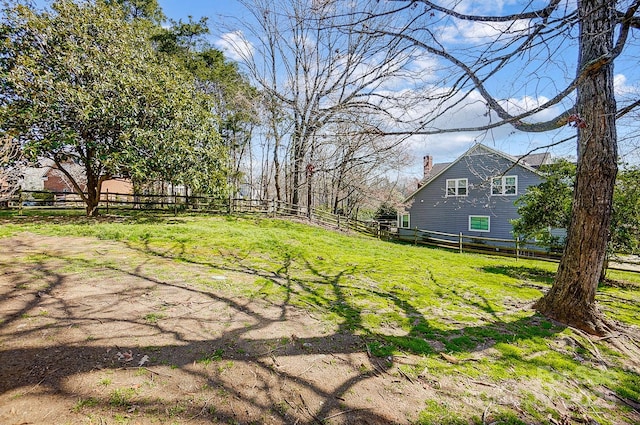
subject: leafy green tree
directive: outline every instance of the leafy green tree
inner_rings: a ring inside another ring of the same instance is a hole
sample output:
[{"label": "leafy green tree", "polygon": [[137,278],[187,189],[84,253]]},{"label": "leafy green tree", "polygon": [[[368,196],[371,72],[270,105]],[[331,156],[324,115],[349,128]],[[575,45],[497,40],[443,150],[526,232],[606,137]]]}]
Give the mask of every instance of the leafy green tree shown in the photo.
[{"label": "leafy green tree", "polygon": [[145,19],[158,24],[165,20],[165,16],[157,1],[158,0],[106,0],[106,3],[120,6],[123,10],[126,18],[133,19]]},{"label": "leafy green tree", "polygon": [[614,192],[613,204],[612,227],[611,233],[613,250],[636,254],[640,254],[640,166],[623,167],[618,175]]},{"label": "leafy green tree", "polygon": [[552,164],[544,165],[539,169],[546,175],[545,181],[536,186],[529,187],[526,192],[515,202],[518,207],[519,218],[513,221],[514,233],[528,239],[536,239],[548,244],[554,243],[554,239],[551,234],[550,228],[568,228],[571,216],[571,206],[576,170],[575,164],[561,158]]},{"label": "leafy green tree", "polygon": [[[549,228],[569,228],[572,211],[572,203],[576,174],[576,165],[566,160],[559,160],[552,164],[540,168],[546,175],[545,181],[538,185],[528,188],[526,193],[517,200],[519,218],[513,222],[514,233],[529,238],[535,238],[545,243],[552,243],[556,242],[550,232]],[[640,168],[627,166],[620,169],[615,183],[612,218],[610,232],[610,246],[613,251],[618,252],[637,253],[640,249]]]},{"label": "leafy green tree", "polygon": [[[3,91],[0,101],[0,117],[3,123],[2,131],[20,139],[26,155],[33,160],[44,157],[50,158],[71,182],[86,204],[87,215],[96,215],[102,183],[114,175],[136,177],[156,175],[162,178],[172,177],[186,179],[186,171],[203,159],[217,159],[206,165],[217,167],[207,183],[212,186],[223,184],[224,153],[220,147],[211,97],[194,89],[194,80],[173,57],[157,53],[150,42],[148,21],[135,19],[128,22],[122,7],[101,1],[77,3],[70,0],[58,0],[53,3],[50,10],[38,13],[26,3],[4,6],[1,32],[3,36],[0,55],[0,79]],[[86,188],[64,168],[70,162],[80,163],[85,170]]]},{"label": "leafy green tree", "polygon": [[157,30],[151,37],[156,46],[156,50],[166,53],[183,56],[184,62],[189,62],[190,56],[198,48],[198,44],[204,44],[203,35],[208,34],[209,30],[207,24],[208,19],[204,17],[195,22],[191,15],[186,23],[181,20],[175,21],[171,21],[171,25],[157,28]]},{"label": "leafy green tree", "polygon": [[218,131],[227,150],[228,166],[228,181],[231,191],[236,192],[242,176],[241,166],[245,155],[250,154],[250,143],[253,129],[258,120],[256,108],[258,93],[239,70],[237,64],[226,59],[222,52],[209,46],[202,37],[209,33],[206,17],[197,21],[190,17],[186,23],[180,20],[167,27],[161,28],[151,37],[158,51],[169,54],[178,59],[197,80],[199,90],[215,99],[213,110],[218,119]]},{"label": "leafy green tree", "polygon": [[394,205],[389,202],[385,201],[379,206],[374,215],[375,220],[396,220],[398,213],[397,209]]}]

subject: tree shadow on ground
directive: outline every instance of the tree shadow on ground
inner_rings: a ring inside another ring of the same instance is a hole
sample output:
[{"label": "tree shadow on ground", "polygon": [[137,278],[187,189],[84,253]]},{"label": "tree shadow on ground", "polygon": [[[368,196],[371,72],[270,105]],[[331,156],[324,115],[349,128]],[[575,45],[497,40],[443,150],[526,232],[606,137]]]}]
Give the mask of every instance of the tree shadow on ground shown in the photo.
[{"label": "tree shadow on ground", "polygon": [[482,268],[483,272],[498,274],[521,280],[545,284],[552,284],[556,274],[555,272],[536,267],[524,266],[513,266],[505,265],[503,266],[487,266]]},{"label": "tree shadow on ground", "polygon": [[[181,244],[162,251],[146,246],[127,248],[147,256],[161,258],[174,267],[185,264],[212,270],[247,274],[259,277],[282,289],[279,300],[252,300],[197,286],[179,277],[161,277],[142,261],[134,267],[59,254],[40,253],[33,266],[51,281],[44,294],[23,286],[27,279],[23,270],[5,274],[0,311],[4,311],[2,336],[13,340],[27,341],[68,329],[100,329],[106,323],[117,328],[120,338],[93,336],[79,332],[77,338],[63,343],[19,344],[0,348],[0,395],[25,389],[26,393],[32,389],[76,400],[90,395],[74,389],[67,381],[72,377],[96,371],[142,368],[152,375],[171,382],[173,373],[214,389],[209,398],[189,404],[181,414],[182,418],[259,423],[267,412],[283,423],[323,423],[332,419],[345,423],[389,424],[406,422],[377,409],[363,407],[350,394],[357,388],[375,379],[397,380],[392,370],[397,360],[390,354],[396,349],[423,356],[434,355],[442,351],[461,354],[482,350],[501,342],[511,343],[534,337],[549,337],[562,330],[534,314],[511,321],[501,320],[489,306],[483,309],[495,318],[475,326],[466,325],[450,329],[434,324],[409,300],[395,293],[372,288],[353,288],[347,278],[357,271],[351,267],[329,273],[320,271],[306,259],[285,253],[275,271],[257,269],[235,253],[219,253],[220,262],[202,262],[187,258]],[[350,297],[348,291],[357,289],[361,293],[389,300],[404,317],[409,318],[408,325],[392,334],[381,333],[365,324],[364,311]],[[161,303],[165,293],[172,296],[182,315],[159,320],[118,314],[123,305],[140,303],[148,296]],[[84,280],[65,273],[61,264],[75,270],[104,272],[125,284],[93,292],[80,299],[64,297],[72,290],[69,285],[83,284]],[[313,313],[339,318],[338,323],[325,333],[310,328],[321,325],[325,320],[311,320],[312,325],[295,330],[301,334],[283,334],[284,324],[293,320],[306,303]],[[314,359],[309,369],[328,359],[340,367],[344,377],[332,376],[333,385],[323,382],[322,373],[333,373],[331,367],[318,374],[291,370],[288,362],[304,356]],[[161,400],[141,398],[116,404],[111,396],[97,398],[98,405],[106,409],[117,407],[144,412],[162,412],[167,406]],[[225,372],[225,362],[231,362],[234,373],[253,376],[252,387],[239,386]],[[22,327],[17,323],[21,318],[37,316],[44,308],[49,313],[41,320]],[[423,383],[403,382],[408,391],[423,392]],[[38,246],[23,245],[19,250],[39,252]],[[137,366],[143,354],[151,357],[150,363]],[[212,310],[225,312],[223,316],[206,314]],[[396,348],[386,351],[379,348],[386,344]],[[507,269],[504,273],[521,273],[525,271]],[[11,301],[14,309],[1,308]]]}]

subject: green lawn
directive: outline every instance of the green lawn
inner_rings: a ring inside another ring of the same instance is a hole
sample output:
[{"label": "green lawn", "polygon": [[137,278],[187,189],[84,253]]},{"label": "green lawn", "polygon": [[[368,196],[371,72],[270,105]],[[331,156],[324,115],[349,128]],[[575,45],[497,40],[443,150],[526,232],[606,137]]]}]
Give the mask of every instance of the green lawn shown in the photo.
[{"label": "green lawn", "polygon": [[[585,405],[592,405],[605,388],[629,403],[620,403],[619,412],[599,410],[595,415],[600,423],[625,423],[634,403],[640,403],[640,376],[627,367],[626,358],[605,340],[597,341],[553,323],[533,312],[529,306],[550,286],[556,267],[554,263],[459,253],[387,242],[358,235],[340,233],[289,221],[245,217],[149,216],[142,215],[117,219],[55,218],[16,217],[5,220],[0,228],[0,238],[26,231],[38,234],[92,237],[123,242],[145,255],[168,257],[181,262],[207,265],[214,268],[251,273],[255,278],[241,285],[225,285],[224,290],[245,298],[261,298],[274,303],[287,303],[310,311],[337,325],[340,331],[361,335],[367,342],[367,350],[377,357],[417,355],[422,359],[416,364],[401,367],[409,378],[417,378],[424,369],[436,376],[457,375],[494,386],[514,379],[524,384],[519,388],[520,412],[503,409],[498,423],[551,423],[549,417],[560,419],[540,401],[542,393],[568,401],[575,399],[577,390]],[[640,327],[640,274],[610,271],[611,282],[599,289],[598,299],[607,316],[630,326]],[[427,401],[419,422],[425,424],[482,422],[481,413],[471,418],[458,416],[439,401]],[[528,380],[535,383],[529,391],[522,389]],[[567,387],[575,387],[573,394],[568,393]]]}]

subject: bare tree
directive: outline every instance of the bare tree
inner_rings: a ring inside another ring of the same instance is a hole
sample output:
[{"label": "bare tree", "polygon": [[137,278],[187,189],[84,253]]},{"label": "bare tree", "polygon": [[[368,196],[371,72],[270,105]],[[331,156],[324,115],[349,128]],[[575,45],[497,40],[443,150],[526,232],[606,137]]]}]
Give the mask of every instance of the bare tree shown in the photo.
[{"label": "bare tree", "polygon": [[[534,9],[535,2],[526,2],[517,13],[485,15],[470,12],[472,3],[460,1],[446,2],[391,0],[383,14],[373,11],[378,2],[372,1],[370,11],[364,3],[351,20],[362,23],[388,21],[390,16],[403,16],[404,25],[375,30],[395,41],[401,40],[435,57],[441,66],[440,80],[429,88],[427,113],[414,120],[414,134],[440,134],[467,131],[486,131],[508,124],[522,132],[545,132],[571,126],[577,136],[577,180],[573,203],[573,213],[566,246],[552,289],[534,306],[538,311],[552,318],[595,334],[607,333],[611,326],[597,310],[595,294],[605,258],[618,156],[616,119],[637,108],[640,102],[637,97],[617,106],[613,70],[614,63],[623,63],[625,46],[635,41],[628,34],[640,27],[638,12],[640,1],[579,0],[575,3],[550,0],[542,8]],[[447,125],[443,117],[450,117],[453,112],[466,113],[470,120],[462,125]],[[467,113],[479,104],[485,112],[472,117]]]},{"label": "bare tree", "polygon": [[388,200],[388,195],[373,196],[373,192],[385,192],[379,189],[381,182],[386,182],[390,173],[407,165],[409,158],[403,145],[398,145],[398,139],[368,132],[370,127],[360,122],[350,122],[346,116],[335,123],[327,126],[327,133],[319,137],[316,143],[314,174],[324,183],[315,186],[315,193],[320,200],[319,204],[327,207],[334,213],[352,213],[367,200],[371,200],[376,204],[367,206],[374,210],[382,203]]},{"label": "bare tree", "polygon": [[[227,41],[234,44],[234,51],[242,57],[242,61],[252,79],[264,93],[267,105],[268,133],[274,139],[272,144],[276,192],[279,198],[281,187],[280,177],[282,170],[290,170],[290,180],[285,182],[288,198],[294,205],[303,205],[303,193],[307,192],[306,203],[310,203],[316,171],[322,167],[316,162],[322,153],[320,143],[329,136],[329,129],[336,129],[335,124],[346,117],[378,117],[379,123],[394,119],[393,112],[398,103],[382,90],[392,80],[407,77],[409,65],[417,59],[413,55],[414,47],[408,46],[400,40],[391,42],[375,32],[368,32],[368,24],[349,22],[354,5],[345,2],[293,0],[282,1],[268,0],[240,0],[252,14],[253,23],[243,22],[240,27],[247,38],[240,37],[238,30],[228,32]],[[370,128],[368,134],[381,133],[379,128]],[[287,158],[279,157],[284,150],[289,154]],[[403,139],[397,136],[396,143]]]}]

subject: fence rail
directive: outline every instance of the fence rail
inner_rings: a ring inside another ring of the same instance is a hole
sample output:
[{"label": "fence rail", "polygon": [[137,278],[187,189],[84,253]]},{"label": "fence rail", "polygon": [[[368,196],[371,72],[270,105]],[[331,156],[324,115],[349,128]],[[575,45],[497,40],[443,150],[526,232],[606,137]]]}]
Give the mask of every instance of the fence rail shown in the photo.
[{"label": "fence rail", "polygon": [[[361,221],[352,217],[337,215],[325,210],[295,205],[283,201],[271,200],[220,198],[198,196],[142,194],[138,195],[105,192],[101,193],[99,207],[108,213],[112,210],[161,210],[176,213],[186,211],[220,214],[259,214],[273,217],[280,216],[295,217],[340,230],[349,230],[383,239],[407,242],[417,245],[425,245],[465,252],[554,261],[559,261],[562,252],[538,244],[512,239],[502,239],[418,229],[409,229],[397,228],[394,222]],[[8,203],[9,208],[84,208],[84,203],[78,194],[66,192],[32,191],[20,191]],[[609,268],[633,271],[640,271],[640,260],[628,260],[627,257],[614,256]]]},{"label": "fence rail", "polygon": [[[513,239],[504,239],[466,235],[461,232],[457,234],[426,230],[417,228],[411,229],[392,229],[383,236],[387,238],[410,243],[416,245],[425,245],[465,252],[496,255],[520,258],[536,259],[540,260],[558,262],[562,255],[562,247],[550,247],[541,244]],[[615,254],[609,259],[609,269],[640,272],[640,257]]]},{"label": "fence rail", "polygon": [[390,237],[417,245],[422,244],[455,250],[461,252],[469,252],[489,254],[508,256],[517,258],[526,257],[553,261],[557,261],[561,258],[561,253],[540,245],[515,239],[506,239],[487,237],[483,237],[475,235],[467,235],[461,232],[457,234],[426,230],[416,228],[412,229],[405,229],[399,228],[395,233],[391,233]]},{"label": "fence rail", "polygon": [[[117,210],[135,210],[166,211],[175,213],[188,211],[218,214],[260,214],[270,216],[282,216],[297,217],[337,229],[350,230],[376,236],[380,236],[380,227],[378,223],[361,221],[351,217],[334,214],[328,211],[316,208],[309,210],[305,207],[291,204],[283,201],[236,198],[222,198],[198,196],[172,195],[134,194],[112,193],[108,191],[101,193],[98,207],[107,213]],[[31,191],[20,191],[8,203],[9,208],[41,208],[56,209],[83,208],[85,204],[79,194],[70,192]]]}]

